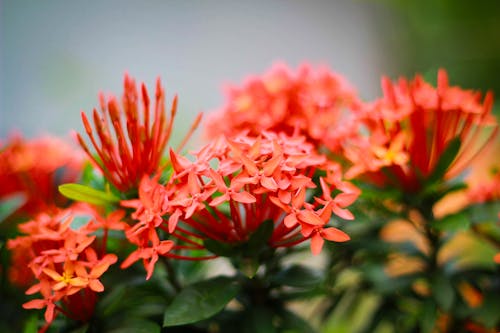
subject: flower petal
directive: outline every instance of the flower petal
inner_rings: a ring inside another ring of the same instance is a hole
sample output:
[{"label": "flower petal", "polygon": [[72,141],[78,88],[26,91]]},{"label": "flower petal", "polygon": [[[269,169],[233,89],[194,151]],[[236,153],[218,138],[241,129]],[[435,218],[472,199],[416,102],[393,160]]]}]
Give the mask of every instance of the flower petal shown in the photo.
[{"label": "flower petal", "polygon": [[350,240],[350,237],[344,232],[336,228],[332,227],[328,227],[321,230],[321,234],[325,239],[336,242],[345,242]]}]

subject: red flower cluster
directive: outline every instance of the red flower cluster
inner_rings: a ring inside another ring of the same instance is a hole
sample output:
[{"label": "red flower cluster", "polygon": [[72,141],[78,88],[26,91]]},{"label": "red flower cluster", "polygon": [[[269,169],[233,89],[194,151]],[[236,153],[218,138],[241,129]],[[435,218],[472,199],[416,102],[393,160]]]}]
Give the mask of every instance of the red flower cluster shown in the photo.
[{"label": "red flower cluster", "polygon": [[93,211],[83,206],[75,207],[61,211],[54,215],[40,214],[35,219],[19,225],[19,229],[24,235],[8,241],[7,247],[12,251],[13,261],[17,263],[11,267],[10,276],[12,282],[25,285],[37,281],[25,293],[29,295],[40,293],[42,298],[29,301],[22,306],[27,309],[45,309],[46,328],[52,322],[58,313],[62,313],[67,316],[76,320],[86,321],[92,316],[96,300],[96,293],[104,291],[104,287],[100,280],[101,275],[113,264],[117,261],[117,256],[113,254],[106,254],[102,251],[96,251],[96,236],[92,234],[103,225],[101,217],[78,228],[73,227],[75,218],[82,214],[88,214]]},{"label": "red flower cluster", "polygon": [[15,135],[8,141],[0,144],[0,191],[0,200],[16,195],[21,195],[24,203],[15,214],[25,217],[31,217],[40,212],[49,211],[64,204],[68,201],[58,193],[57,187],[61,184],[75,181],[82,170],[83,160],[81,154],[75,152],[73,148],[61,140],[48,137],[31,140],[27,140]]},{"label": "red flower cluster", "polygon": [[[113,95],[107,101],[101,93],[100,97],[101,111],[93,110],[93,120],[97,135],[95,135],[86,114],[82,112],[82,119],[87,133],[97,153],[97,159],[93,155],[81,136],[78,134],[79,143],[93,162],[103,173],[107,180],[123,193],[137,188],[143,175],[151,175],[159,171],[163,154],[170,137],[177,107],[177,97],[174,97],[170,111],[170,118],[167,118],[165,110],[165,93],[159,79],[157,79],[154,105],[151,109],[149,96],[145,85],[141,84],[140,99],[134,79],[125,74],[122,102],[123,111],[120,108],[120,104]],[[198,116],[191,131],[198,125],[200,118]],[[185,140],[190,136],[190,131]]]},{"label": "red flower cluster", "polygon": [[225,107],[216,113],[209,115],[207,127],[207,133],[209,137],[215,137],[222,133],[231,136],[241,131],[248,131],[254,135],[258,135],[264,130],[290,134],[298,132],[306,137],[309,142],[331,141],[340,134],[336,131],[344,132],[345,128],[342,119],[345,111],[358,102],[355,90],[350,85],[343,77],[324,68],[314,70],[309,64],[303,64],[295,74],[284,65],[277,65],[261,77],[253,77],[247,80],[243,87],[229,87],[227,94],[227,103]]},{"label": "red flower cluster", "polygon": [[[143,258],[150,278],[152,271],[152,266],[157,259],[158,254],[174,257],[182,257],[169,250],[204,249],[204,240],[209,239],[222,243],[235,245],[245,243],[264,221],[273,220],[274,228],[268,243],[270,247],[289,247],[310,239],[313,254],[320,253],[325,239],[340,242],[347,241],[350,236],[330,225],[331,216],[336,215],[344,219],[353,219],[352,215],[346,208],[359,196],[359,190],[351,184],[343,181],[339,165],[327,161],[325,156],[317,154],[312,145],[306,142],[303,137],[292,137],[265,131],[261,136],[240,135],[232,138],[220,137],[196,152],[194,162],[171,151],[171,160],[174,171],[169,182],[162,186],[153,179],[144,178],[140,185],[140,199],[121,202],[123,206],[135,208],[133,216],[138,222],[127,230],[127,237],[140,247],[125,261],[124,266]],[[185,245],[176,245],[171,240],[159,241],[157,229],[161,229]],[[319,172],[324,173],[319,179],[322,188],[316,188],[312,178]]]},{"label": "red flower cluster", "polygon": [[[360,136],[344,144],[346,157],[354,164],[346,175],[352,177],[365,173],[371,180],[380,185],[392,184],[410,191],[418,190],[423,180],[434,171],[439,160],[453,139],[460,138],[460,146],[457,156],[446,171],[445,178],[449,179],[461,172],[495,135],[497,128],[495,117],[491,113],[493,97],[489,92],[482,103],[480,93],[449,86],[447,74],[444,70],[439,70],[437,88],[433,87],[418,76],[411,82],[402,79],[397,83],[392,83],[385,77],[382,82],[384,97],[370,104],[364,105],[359,111],[358,120],[370,136]],[[388,170],[390,175],[386,172],[381,172],[382,167]]]}]

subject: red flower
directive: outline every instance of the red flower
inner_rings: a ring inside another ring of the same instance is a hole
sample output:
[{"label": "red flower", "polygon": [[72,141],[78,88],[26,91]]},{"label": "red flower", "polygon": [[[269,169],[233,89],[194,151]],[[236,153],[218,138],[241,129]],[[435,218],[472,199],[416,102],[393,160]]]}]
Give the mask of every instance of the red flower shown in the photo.
[{"label": "red flower", "polygon": [[[82,138],[78,133],[79,143],[97,167],[101,170],[108,181],[118,189],[124,192],[137,188],[139,183],[143,176],[156,174],[159,170],[162,156],[170,137],[177,106],[177,96],[172,101],[169,119],[165,113],[165,93],[159,79],[157,79],[154,104],[151,108],[148,92],[144,84],[141,85],[140,96],[137,91],[135,81],[125,74],[124,87],[124,92],[121,105],[113,95],[107,100],[101,95],[101,112],[93,109],[93,119],[96,136],[87,117],[82,111],[82,119],[87,133],[97,154],[95,158]],[[201,117],[198,117],[184,141],[185,142],[199,122]]]},{"label": "red flower", "polygon": [[83,164],[83,156],[74,152],[71,146],[59,139],[47,137],[32,140],[28,140],[15,136],[6,142],[0,145],[0,189],[0,200],[11,196],[20,195],[25,202],[15,213],[25,218],[31,218],[40,212],[54,210],[67,204],[67,200],[58,191],[58,186],[63,183],[75,181],[81,172]]},{"label": "red flower", "polygon": [[52,215],[42,214],[33,220],[22,224],[18,227],[25,235],[8,241],[7,246],[13,253],[13,258],[23,258],[24,262],[16,262],[15,267],[28,267],[30,271],[24,273],[30,276],[31,283],[37,282],[26,291],[27,294],[41,293],[43,299],[39,299],[28,302],[23,305],[27,309],[39,309],[46,308],[45,317],[47,324],[51,323],[57,313],[61,312],[75,320],[86,321],[93,315],[96,299],[95,293],[104,291],[104,287],[99,279],[109,266],[117,261],[117,257],[113,254],[105,254],[99,259],[96,252],[93,248],[96,244],[96,236],[91,234],[97,230],[91,221],[76,230],[70,227],[74,217],[80,214],[87,214],[93,211],[78,205]]},{"label": "red flower", "polygon": [[[171,250],[156,253],[169,257],[185,259],[204,259],[204,257],[184,257],[181,250],[190,249],[199,250],[205,248],[204,241],[208,239],[231,245],[246,243],[251,236],[264,222],[272,220],[274,224],[273,232],[267,243],[270,247],[289,247],[312,238],[311,248],[314,254],[321,252],[322,240],[345,241],[349,239],[348,235],[329,225],[332,215],[337,214],[346,219],[354,218],[345,208],[360,194],[358,189],[342,180],[340,167],[327,161],[325,157],[316,153],[311,144],[305,142],[305,138],[265,132],[260,136],[240,135],[232,138],[220,137],[198,151],[192,161],[171,152],[174,170],[169,182],[163,186],[162,195],[154,199],[155,206],[165,202],[168,217],[161,224],[153,226],[136,241],[140,248],[127,259],[126,265],[146,257],[145,250],[159,242],[151,240],[150,235],[157,235],[153,228],[158,228],[170,233],[169,238],[177,241]],[[315,187],[311,177],[318,171],[323,171],[327,177],[321,177],[320,197],[312,198],[308,192]],[[151,204],[140,199],[135,207],[137,214]],[[143,180],[141,187],[150,187],[150,180]],[[149,278],[150,274],[151,261],[147,265]],[[340,193],[335,196],[331,195],[334,190]]]},{"label": "red flower", "polygon": [[[497,130],[497,122],[491,113],[492,105],[492,94],[488,93],[482,102],[480,93],[449,86],[447,74],[443,69],[438,72],[438,84],[436,89],[417,76],[411,83],[403,79],[396,83],[392,83],[385,77],[382,82],[385,97],[367,105],[359,111],[359,119],[369,131],[369,137],[360,136],[346,144],[346,156],[354,165],[348,172],[349,178],[364,173],[374,182],[380,185],[394,184],[410,191],[418,190],[422,183],[422,178],[426,178],[432,174],[440,158],[453,139],[460,138],[460,148],[456,157],[446,171],[444,178],[448,179],[455,176],[469,166],[472,160],[494,136]],[[391,173],[391,177],[387,177],[387,172],[379,171],[384,168]]]},{"label": "red flower", "polygon": [[[242,87],[232,87],[228,88],[226,105],[216,113],[209,115],[207,131],[209,137],[215,137],[223,133],[229,136],[235,135],[242,131],[246,131],[253,135],[259,135],[263,130],[279,132],[284,132],[290,135],[298,131],[302,135],[306,136],[308,141],[318,142],[338,141],[334,137],[345,128],[340,121],[344,110],[357,102],[356,92],[343,77],[324,68],[314,69],[308,64],[304,64],[294,73],[282,64],[274,67],[267,73],[259,77],[249,78]],[[332,148],[334,143],[330,142]]]}]

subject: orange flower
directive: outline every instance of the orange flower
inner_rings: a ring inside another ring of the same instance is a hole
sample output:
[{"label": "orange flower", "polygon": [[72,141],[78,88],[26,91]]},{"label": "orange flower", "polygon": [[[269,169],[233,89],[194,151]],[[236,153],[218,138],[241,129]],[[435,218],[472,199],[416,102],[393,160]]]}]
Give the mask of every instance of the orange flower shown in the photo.
[{"label": "orange flower", "polygon": [[74,294],[81,289],[87,286],[87,282],[84,278],[75,275],[75,271],[74,262],[70,261],[66,261],[64,264],[64,271],[60,274],[56,271],[45,267],[42,271],[56,282],[52,287],[54,291],[58,291],[66,287],[65,293],[68,295]]},{"label": "orange flower", "polygon": [[[468,167],[473,159],[495,135],[498,127],[496,120],[491,114],[492,104],[492,94],[488,93],[482,102],[480,93],[449,86],[447,74],[444,70],[439,70],[437,88],[432,87],[419,76],[410,82],[402,79],[397,83],[391,83],[386,77],[382,81],[384,97],[370,104],[365,105],[358,113],[359,120],[369,130],[369,137],[357,137],[346,144],[346,156],[354,165],[348,172],[350,178],[364,173],[374,182],[380,185],[394,184],[410,191],[417,191],[422,183],[422,178],[427,178],[433,173],[439,160],[451,142],[457,137],[460,141],[460,147],[455,158],[444,174],[444,178],[448,179],[455,176]],[[383,167],[391,174],[389,178],[385,172],[380,172]]]},{"label": "orange flower", "polygon": [[28,309],[39,309],[46,308],[45,317],[47,324],[51,323],[61,308],[65,309],[64,314],[76,320],[85,321],[92,316],[96,300],[95,293],[104,291],[104,287],[99,279],[104,272],[108,270],[109,266],[117,261],[117,257],[112,254],[105,254],[99,259],[96,252],[92,247],[96,245],[96,236],[91,234],[97,231],[91,220],[77,230],[70,228],[74,217],[80,214],[87,214],[95,211],[87,208],[82,205],[76,205],[64,210],[59,210],[55,215],[41,214],[35,219],[19,225],[19,229],[24,235],[8,241],[7,248],[12,251],[14,258],[23,258],[23,262],[16,262],[15,267],[21,266],[28,267],[30,271],[24,273],[30,276],[30,282],[37,282],[27,289],[26,294],[40,293],[43,298],[27,302],[23,306]]}]

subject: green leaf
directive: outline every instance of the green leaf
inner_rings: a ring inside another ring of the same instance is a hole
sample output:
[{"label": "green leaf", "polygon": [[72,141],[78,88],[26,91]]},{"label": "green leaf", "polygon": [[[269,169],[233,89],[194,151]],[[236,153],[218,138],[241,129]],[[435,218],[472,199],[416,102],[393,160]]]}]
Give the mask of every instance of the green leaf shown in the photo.
[{"label": "green leaf", "polygon": [[433,279],[431,283],[432,293],[435,300],[438,305],[445,311],[449,311],[453,304],[455,297],[455,293],[450,280],[445,277],[445,276],[441,274],[437,274]]},{"label": "green leaf", "polygon": [[460,149],[461,145],[461,141],[459,137],[456,137],[450,141],[440,157],[434,169],[430,175],[427,180],[428,183],[433,183],[442,179],[449,167],[452,163],[457,155]]},{"label": "green leaf", "polygon": [[171,304],[165,310],[163,325],[164,327],[181,325],[193,323],[209,318],[222,310],[226,305],[230,301],[238,294],[239,287],[233,278],[220,276],[214,278],[196,283],[183,289],[179,294],[175,296]]},{"label": "green leaf", "polygon": [[474,224],[478,224],[487,222],[491,222],[495,223],[498,219],[498,213],[500,210],[500,202],[497,201],[493,202],[489,202],[477,204],[470,205],[463,211],[468,217],[472,222]]},{"label": "green leaf", "polygon": [[319,285],[323,281],[323,277],[321,272],[305,266],[296,264],[288,267],[278,273],[272,278],[272,282],[278,285],[284,285],[293,287],[304,288],[313,288]]},{"label": "green leaf", "polygon": [[26,321],[24,326],[23,333],[34,333],[38,332],[37,328],[38,324],[38,316],[36,315],[31,315]]},{"label": "green leaf", "polygon": [[420,332],[423,333],[429,333],[433,332],[437,318],[438,314],[437,308],[435,303],[429,299],[423,303],[421,307],[420,322],[421,329]]},{"label": "green leaf", "polygon": [[294,313],[285,309],[284,309],[279,313],[283,321],[284,332],[291,333],[313,333],[317,331],[306,320]]},{"label": "green leaf", "polygon": [[69,183],[58,186],[59,192],[68,198],[77,201],[87,202],[92,204],[101,205],[118,202],[120,199],[111,193],[98,190],[84,185],[73,183]]},{"label": "green leaf", "polygon": [[463,230],[467,230],[470,226],[471,223],[466,214],[462,212],[458,213],[450,214],[439,220],[434,221],[430,224],[434,228],[441,231],[449,231],[453,232]]},{"label": "green leaf", "polygon": [[483,323],[487,327],[492,327],[496,325],[500,322],[500,301],[498,297],[498,292],[493,291],[493,292],[486,293],[481,307],[477,309],[477,313],[474,317],[481,323]]},{"label": "green leaf", "polygon": [[160,325],[152,321],[137,318],[134,318],[126,320],[117,327],[115,327],[111,330],[105,332],[112,333],[160,333],[161,329]]},{"label": "green leaf", "polygon": [[251,235],[248,240],[247,244],[247,248],[249,253],[257,253],[261,250],[264,245],[266,245],[273,232],[274,228],[274,220],[270,219],[261,223],[261,224]]},{"label": "green leaf", "polygon": [[245,324],[243,327],[243,333],[275,333],[276,329],[273,324],[273,319],[274,315],[272,309],[261,306],[257,306],[255,307],[251,307],[247,310],[244,318]]},{"label": "green leaf", "polygon": [[215,240],[206,238],[203,242],[205,248],[211,252],[216,255],[225,257],[229,257],[235,254],[235,249],[230,245],[225,243],[219,242]]}]

